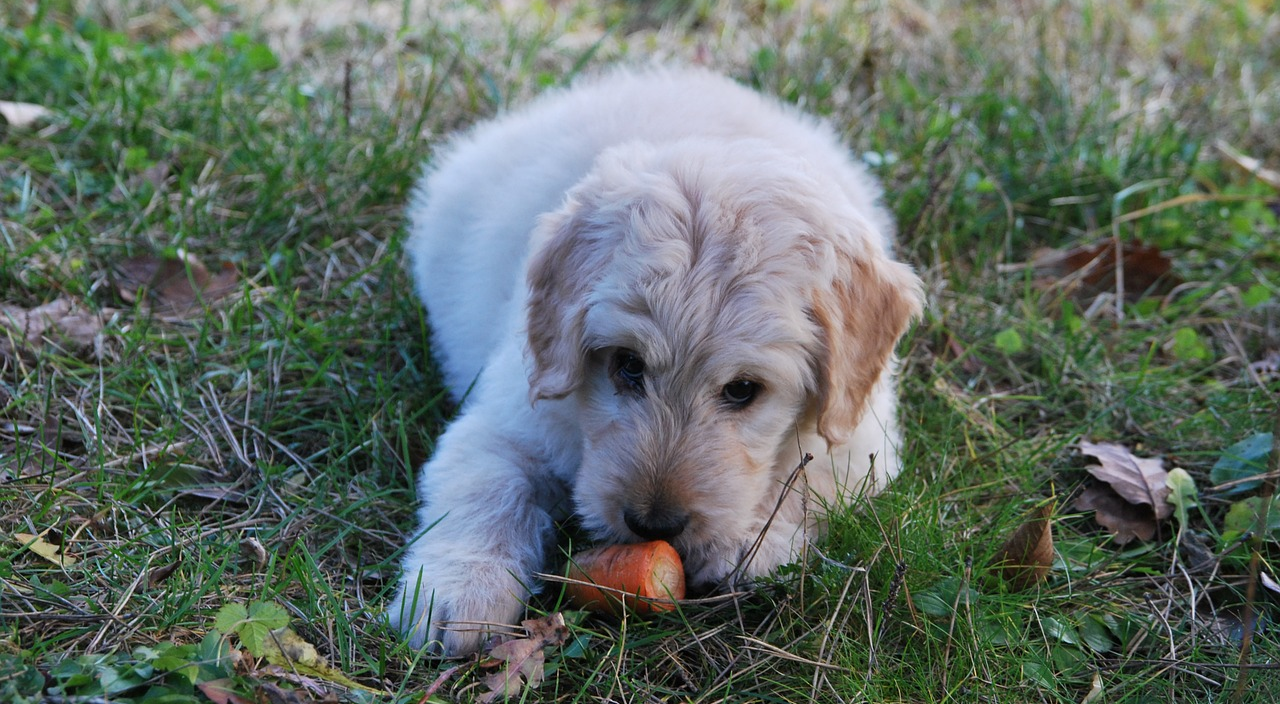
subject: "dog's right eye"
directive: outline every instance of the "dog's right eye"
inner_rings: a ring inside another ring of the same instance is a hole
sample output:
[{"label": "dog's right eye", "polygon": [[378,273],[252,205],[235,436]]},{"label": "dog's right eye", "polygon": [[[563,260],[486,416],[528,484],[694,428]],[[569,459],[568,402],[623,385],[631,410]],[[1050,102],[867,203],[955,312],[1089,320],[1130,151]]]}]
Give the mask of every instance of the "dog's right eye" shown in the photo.
[{"label": "dog's right eye", "polygon": [[642,392],[644,388],[644,377],[645,365],[644,360],[630,350],[621,349],[615,352],[612,362],[613,376],[630,390],[634,392]]}]

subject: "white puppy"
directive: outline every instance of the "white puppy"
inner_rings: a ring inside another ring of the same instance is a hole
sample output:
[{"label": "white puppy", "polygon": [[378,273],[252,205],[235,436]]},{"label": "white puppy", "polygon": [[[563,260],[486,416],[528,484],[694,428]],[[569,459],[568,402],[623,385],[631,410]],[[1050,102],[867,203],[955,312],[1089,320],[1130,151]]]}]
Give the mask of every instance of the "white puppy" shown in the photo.
[{"label": "white puppy", "polygon": [[[411,268],[434,331],[434,351],[462,411],[444,433],[420,477],[420,529],[405,555],[403,583],[388,615],[413,643],[456,655],[477,649],[491,626],[517,622],[554,545],[554,520],[572,514],[601,542],[666,539],[678,549],[694,586],[749,580],[791,560],[821,526],[820,512],[880,488],[898,472],[894,345],[922,307],[921,283],[908,267],[891,259],[892,220],[877,201],[881,190],[825,125],[723,78],[697,69],[613,73],[546,96],[525,108],[479,126],[438,155],[409,207]],[[797,481],[787,482],[805,452],[817,456]]]}]

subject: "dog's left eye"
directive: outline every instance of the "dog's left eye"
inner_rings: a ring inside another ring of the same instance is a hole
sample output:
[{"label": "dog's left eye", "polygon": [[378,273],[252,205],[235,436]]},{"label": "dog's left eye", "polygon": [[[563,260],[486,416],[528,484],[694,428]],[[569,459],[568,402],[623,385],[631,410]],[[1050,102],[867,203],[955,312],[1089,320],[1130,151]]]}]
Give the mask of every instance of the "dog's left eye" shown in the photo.
[{"label": "dog's left eye", "polygon": [[732,406],[740,408],[747,406],[755,399],[760,389],[760,385],[756,382],[744,379],[738,379],[726,384],[722,390],[722,397],[724,401]]}]

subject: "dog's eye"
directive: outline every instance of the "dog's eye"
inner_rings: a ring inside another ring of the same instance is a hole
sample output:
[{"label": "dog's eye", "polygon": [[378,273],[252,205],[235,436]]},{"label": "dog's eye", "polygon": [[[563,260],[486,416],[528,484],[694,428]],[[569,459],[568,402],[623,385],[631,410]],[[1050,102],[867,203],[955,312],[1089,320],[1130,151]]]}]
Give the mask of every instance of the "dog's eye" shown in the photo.
[{"label": "dog's eye", "polygon": [[761,386],[756,382],[744,379],[738,379],[726,384],[722,390],[722,397],[726,403],[739,408],[749,405],[756,398]]},{"label": "dog's eye", "polygon": [[616,352],[612,361],[613,371],[614,376],[628,387],[632,391],[643,391],[645,364],[643,359],[630,350],[621,349]]}]

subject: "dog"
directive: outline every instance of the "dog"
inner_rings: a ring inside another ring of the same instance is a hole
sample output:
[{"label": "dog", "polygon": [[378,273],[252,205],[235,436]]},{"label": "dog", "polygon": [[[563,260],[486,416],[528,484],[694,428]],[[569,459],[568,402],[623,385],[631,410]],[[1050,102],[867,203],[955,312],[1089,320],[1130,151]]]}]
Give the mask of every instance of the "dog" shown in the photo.
[{"label": "dog", "polygon": [[679,551],[692,586],[744,585],[791,561],[822,529],[824,512],[881,489],[899,470],[895,345],[923,308],[922,283],[912,269],[892,257],[893,224],[875,180],[849,154],[829,126],[708,70],[669,69],[615,70],[541,97],[521,109],[480,125],[436,155],[408,205],[407,252],[417,291],[428,309],[435,358],[460,409],[419,474],[419,530],[403,557],[403,579],[387,614],[412,645],[455,656],[478,650],[495,630],[518,621],[555,544],[556,522],[572,515],[594,539],[608,544],[664,539]]}]

